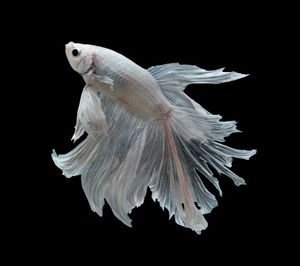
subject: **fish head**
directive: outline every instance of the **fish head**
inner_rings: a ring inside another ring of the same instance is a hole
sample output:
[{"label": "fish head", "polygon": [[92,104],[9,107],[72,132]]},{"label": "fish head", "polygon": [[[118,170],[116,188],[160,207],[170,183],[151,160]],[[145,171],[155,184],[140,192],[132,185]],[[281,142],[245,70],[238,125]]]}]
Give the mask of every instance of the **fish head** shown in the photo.
[{"label": "fish head", "polygon": [[90,45],[88,45],[77,43],[69,42],[69,43],[65,45],[65,50],[67,58],[71,66],[74,70],[80,74],[85,74],[90,71],[93,67],[93,53],[92,53]]}]

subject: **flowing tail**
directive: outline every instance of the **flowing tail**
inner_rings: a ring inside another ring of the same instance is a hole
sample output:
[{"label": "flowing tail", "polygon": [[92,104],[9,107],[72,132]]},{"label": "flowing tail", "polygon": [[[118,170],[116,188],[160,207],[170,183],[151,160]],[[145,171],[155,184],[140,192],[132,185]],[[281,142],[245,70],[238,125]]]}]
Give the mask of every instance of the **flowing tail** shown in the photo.
[{"label": "flowing tail", "polygon": [[[128,215],[132,209],[139,206],[143,203],[147,188],[151,188],[153,200],[158,200],[162,208],[168,208],[170,218],[174,215],[176,223],[196,231],[198,234],[207,227],[207,223],[203,215],[210,212],[217,204],[216,197],[206,189],[202,181],[203,177],[208,179],[217,189],[221,195],[223,195],[217,179],[213,174],[212,169],[231,178],[236,185],[245,184],[244,180],[230,170],[232,158],[248,159],[255,154],[255,150],[250,151],[234,149],[221,144],[226,136],[238,131],[234,121],[222,122],[220,116],[211,114],[182,92],[189,83],[219,83],[237,79],[245,76],[234,72],[207,71],[194,66],[174,64],[170,64],[149,68],[150,72],[158,81],[165,96],[173,106],[173,110],[163,119],[151,123],[128,110],[122,105],[107,97],[90,93],[87,87],[81,98],[80,108],[78,112],[75,139],[79,137],[85,129],[88,133],[88,137],[72,151],[64,155],[57,155],[54,151],[52,157],[56,165],[62,170],[65,176],[81,175],[83,188],[93,211],[97,212],[101,216],[105,198],[115,215],[127,225],[131,227],[131,220]],[[93,113],[95,109],[92,104],[87,105],[85,97],[89,97],[90,101],[97,105],[102,111],[98,119]],[[82,115],[83,111],[91,115]]]},{"label": "flowing tail", "polygon": [[190,228],[199,233],[208,226],[202,214],[209,213],[217,204],[216,197],[206,189],[201,178],[206,178],[214,185],[222,196],[222,192],[217,178],[214,177],[210,167],[216,169],[218,173],[226,175],[232,179],[236,185],[245,184],[244,180],[229,170],[233,158],[249,159],[255,152],[255,150],[249,151],[233,149],[221,144],[217,141],[223,141],[224,137],[236,131],[235,122],[220,122],[220,116],[208,115],[202,116],[195,110],[184,108],[176,108],[170,115],[169,119],[162,121],[164,141],[162,146],[163,160],[158,163],[163,171],[158,173],[157,177],[151,180],[150,187],[153,193],[153,198],[158,200],[162,207],[166,207],[170,211],[170,216],[174,215],[177,223],[183,226]]}]

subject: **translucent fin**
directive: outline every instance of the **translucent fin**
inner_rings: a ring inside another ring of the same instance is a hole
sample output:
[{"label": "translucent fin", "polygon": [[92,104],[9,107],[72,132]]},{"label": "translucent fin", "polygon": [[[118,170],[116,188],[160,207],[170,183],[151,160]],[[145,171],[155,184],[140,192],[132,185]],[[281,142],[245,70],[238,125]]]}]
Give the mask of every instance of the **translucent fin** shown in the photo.
[{"label": "translucent fin", "polygon": [[93,78],[97,80],[98,84],[101,84],[103,86],[108,86],[110,90],[114,90],[113,88],[114,84],[113,80],[109,77],[105,76],[101,76],[94,74],[93,73],[92,78]]},{"label": "translucent fin", "polygon": [[[164,140],[161,149],[157,150],[155,154],[159,154],[157,163],[159,170],[156,175],[151,181],[150,188],[153,194],[153,199],[157,199],[162,207],[169,210],[170,219],[174,215],[176,223],[191,229],[199,233],[208,226],[204,218],[200,210],[197,209],[195,202],[202,208],[203,213],[207,212],[217,205],[215,197],[209,192],[205,188],[201,180],[196,172],[190,164],[190,154],[186,154],[183,146],[180,140],[181,136],[180,135],[176,136],[171,121],[163,121],[163,132]],[[186,153],[190,153],[188,149]]]},{"label": "translucent fin", "polygon": [[201,84],[205,83],[210,84],[216,84],[233,81],[247,76],[247,75],[234,72],[223,72],[224,68],[209,71],[198,67],[193,65],[183,65],[177,63],[167,64],[155,66],[150,67],[148,70],[152,75],[159,83],[162,88],[171,88],[177,90],[184,90],[188,84]]},{"label": "translucent fin", "polygon": [[153,193],[153,198],[158,200],[163,208],[165,207],[169,210],[170,216],[174,215],[177,223],[193,230],[199,233],[207,226],[205,219],[202,215],[210,212],[217,204],[216,198],[207,190],[202,181],[203,177],[208,179],[214,185],[222,196],[222,192],[218,181],[209,167],[209,166],[232,179],[236,185],[244,184],[244,180],[228,169],[231,165],[233,157],[243,159],[247,159],[255,154],[256,150],[248,151],[234,149],[221,144],[215,141],[223,141],[224,137],[232,133],[237,131],[234,122],[225,122],[219,121],[221,116],[207,115],[201,115],[197,109],[178,107],[173,110],[169,122],[163,122],[168,124],[164,124],[164,146],[159,157],[164,159],[157,162],[160,170],[156,178],[152,180],[150,187]]},{"label": "translucent fin", "polygon": [[93,159],[99,145],[99,139],[91,136],[88,136],[85,140],[81,142],[78,146],[68,153],[63,155],[57,155],[53,149],[52,158],[57,167],[61,169],[66,177],[70,177],[82,174],[84,168],[88,166],[88,165]]},{"label": "translucent fin", "polygon": [[153,193],[153,198],[158,200],[163,208],[169,209],[170,217],[174,214],[176,222],[199,233],[208,226],[202,214],[209,213],[217,204],[217,200],[205,187],[201,179],[206,178],[212,183],[222,197],[222,191],[218,181],[209,167],[216,170],[220,174],[224,174],[233,180],[236,185],[246,184],[244,180],[229,169],[232,164],[232,158],[249,159],[257,150],[246,151],[231,148],[219,143],[224,141],[224,138],[237,131],[235,121],[220,122],[221,116],[211,114],[201,106],[186,95],[183,91],[187,85],[195,83],[219,83],[231,81],[246,76],[235,72],[223,72],[223,69],[207,71],[194,66],[174,64],[168,64],[147,69],[158,81],[162,91],[166,98],[174,107],[170,120],[171,130],[165,125],[163,154],[159,173],[157,178],[152,180],[150,187]]},{"label": "translucent fin", "polygon": [[210,113],[206,110],[199,104],[192,99],[181,90],[177,90],[167,86],[167,87],[162,88],[162,92],[170,103],[178,107],[185,107],[193,109],[195,109],[202,115],[210,115]]},{"label": "translucent fin", "polygon": [[[138,117],[110,98],[99,94],[99,97],[107,125],[107,134],[100,134],[95,137],[90,135],[73,150],[65,155],[59,155],[53,154],[53,159],[58,167],[62,169],[64,174],[69,176],[81,174],[82,181],[82,185],[92,210],[96,212],[101,216],[105,198],[117,218],[130,227],[131,221],[127,214],[135,207],[140,206],[143,202],[152,172],[152,168],[147,167],[152,164],[149,158],[156,152],[152,149],[159,148],[152,142],[155,135],[149,136],[154,131],[155,125],[151,126],[149,122]],[[151,154],[147,153],[151,150]]]},{"label": "translucent fin", "polygon": [[75,132],[72,138],[75,141],[83,135],[84,131],[93,136],[96,136],[102,133],[106,132],[107,128],[106,119],[104,114],[102,110],[100,99],[96,93],[95,93],[91,87],[85,86],[82,93],[78,110],[77,115],[77,119],[75,128]]}]

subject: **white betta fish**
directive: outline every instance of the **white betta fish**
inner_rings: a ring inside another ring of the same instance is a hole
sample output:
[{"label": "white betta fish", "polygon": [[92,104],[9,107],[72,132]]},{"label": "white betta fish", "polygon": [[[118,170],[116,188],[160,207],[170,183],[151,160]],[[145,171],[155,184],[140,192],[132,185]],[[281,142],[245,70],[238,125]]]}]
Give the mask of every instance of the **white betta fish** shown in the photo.
[{"label": "white betta fish", "polygon": [[238,150],[221,144],[226,136],[237,131],[235,121],[221,122],[221,116],[211,114],[183,92],[187,85],[204,83],[215,84],[236,80],[246,76],[235,72],[225,72],[221,69],[208,71],[192,65],[183,65],[176,63],[154,66],[146,70],[117,52],[101,47],[70,42],[66,46],[66,54],[70,64],[74,70],[81,74],[86,83],[81,96],[73,140],[77,140],[87,131],[87,137],[75,148],[65,155],[57,155],[54,150],[52,156],[55,163],[63,172],[66,177],[81,175],[82,185],[92,210],[101,216],[105,198],[116,217],[130,227],[132,222],[128,215],[132,209],[142,205],[148,186],[152,192],[153,199],[158,200],[162,208],[168,208],[170,218],[174,215],[176,223],[199,233],[208,226],[203,214],[210,212],[217,204],[216,197],[206,189],[202,181],[203,177],[208,179],[217,189],[222,196],[219,184],[210,168],[231,178],[236,185],[245,184],[244,180],[230,170],[232,158],[249,159],[256,151]]}]

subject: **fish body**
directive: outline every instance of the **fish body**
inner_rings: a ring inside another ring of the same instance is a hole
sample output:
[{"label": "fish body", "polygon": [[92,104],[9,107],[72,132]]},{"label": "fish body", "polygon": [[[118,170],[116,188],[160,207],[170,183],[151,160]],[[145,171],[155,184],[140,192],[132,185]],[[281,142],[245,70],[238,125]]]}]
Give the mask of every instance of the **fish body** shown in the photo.
[{"label": "fish body", "polygon": [[226,136],[238,131],[234,121],[222,122],[220,116],[211,114],[185,94],[184,90],[187,85],[206,83],[216,84],[235,80],[247,76],[234,72],[225,72],[221,69],[208,71],[192,65],[169,64],[151,67],[146,70],[117,52],[101,47],[70,42],[66,47],[66,54],[72,68],[82,76],[86,83],[80,101],[73,140],[78,140],[85,131],[89,134],[76,148],[64,155],[57,155],[54,150],[52,157],[55,163],[67,177],[81,175],[82,185],[92,209],[101,216],[105,198],[111,207],[114,214],[126,225],[131,226],[131,221],[128,215],[134,207],[138,207],[143,203],[147,188],[151,189],[153,199],[158,200],[161,207],[169,209],[170,219],[173,215],[177,223],[199,233],[208,226],[203,214],[210,212],[217,204],[216,197],[205,188],[201,178],[207,178],[222,195],[218,180],[213,174],[212,169],[231,178],[236,185],[245,184],[244,180],[230,170],[232,158],[249,159],[256,151],[237,150],[221,144]]},{"label": "fish body", "polygon": [[[93,73],[88,72],[82,75],[87,84],[102,93],[117,100],[133,110],[138,114],[148,118],[149,119],[156,119],[163,115],[171,109],[169,102],[165,98],[155,78],[145,69],[139,66],[129,59],[124,56],[109,49],[90,45],[81,47],[82,54],[87,47],[92,56],[92,63]],[[70,43],[66,45],[67,54],[70,54],[75,45],[76,44]],[[105,79],[110,80],[110,84],[106,84]]]}]

